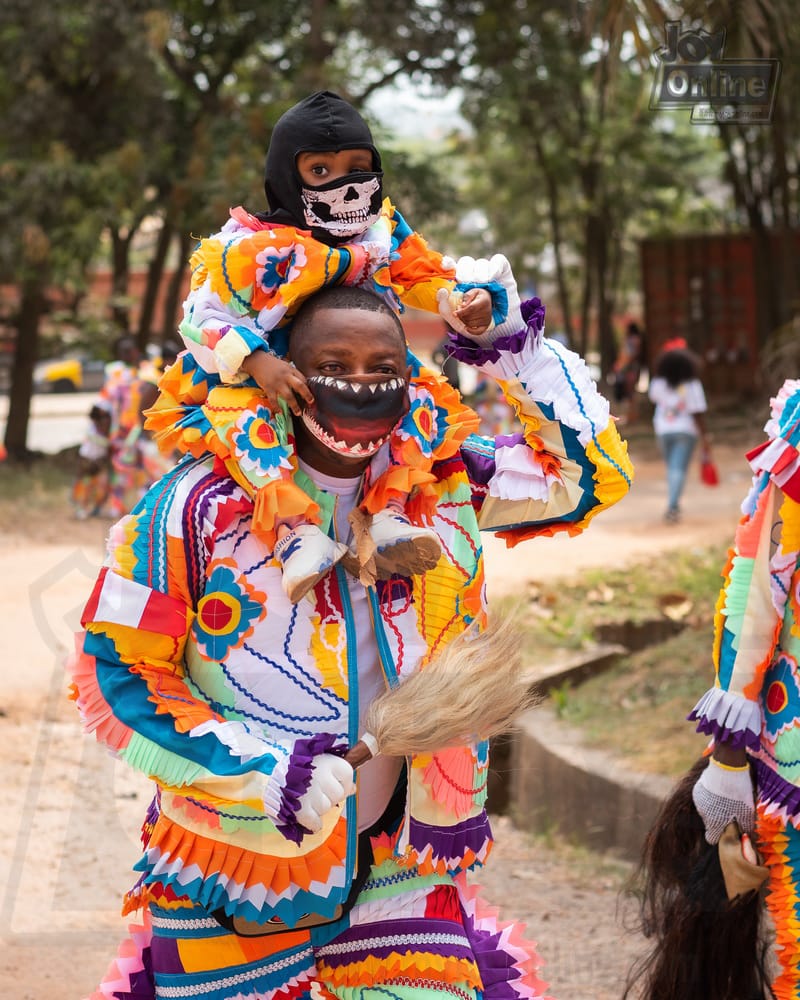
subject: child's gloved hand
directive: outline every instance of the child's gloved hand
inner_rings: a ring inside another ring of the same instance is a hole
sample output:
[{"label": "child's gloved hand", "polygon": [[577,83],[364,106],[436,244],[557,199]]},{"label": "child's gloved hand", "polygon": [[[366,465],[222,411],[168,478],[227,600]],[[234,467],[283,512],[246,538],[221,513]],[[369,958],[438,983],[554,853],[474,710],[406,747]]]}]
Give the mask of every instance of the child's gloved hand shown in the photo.
[{"label": "child's gloved hand", "polygon": [[299,416],[303,408],[302,403],[310,405],[314,403],[314,397],[302,373],[288,362],[265,350],[257,349],[245,358],[241,368],[255,379],[265,396],[270,407],[274,409],[279,400],[284,400],[293,414]]},{"label": "child's gloved hand", "polygon": [[[450,293],[442,289],[437,294],[439,312],[454,331],[469,337],[482,344],[488,344],[499,337],[517,333],[526,327],[520,311],[520,301],[516,283],[509,263],[505,255],[497,254],[490,259],[463,256],[454,264],[457,289]],[[467,296],[477,290],[489,296],[491,307],[491,319],[482,331],[478,329],[474,317],[469,327],[462,320],[462,313]]]},{"label": "child's gloved hand", "polygon": [[706,841],[711,844],[717,844],[725,828],[732,820],[736,820],[742,833],[752,834],[755,826],[755,814],[753,790],[749,766],[734,768],[721,765],[713,757],[695,785],[692,794],[694,805],[704,824]]},{"label": "child's gloved hand", "polygon": [[320,832],[323,824],[322,818],[333,806],[343,802],[356,789],[352,765],[342,758],[332,754],[322,754],[314,759],[311,781],[308,788],[299,799],[299,808],[295,816],[295,821],[312,833]]}]

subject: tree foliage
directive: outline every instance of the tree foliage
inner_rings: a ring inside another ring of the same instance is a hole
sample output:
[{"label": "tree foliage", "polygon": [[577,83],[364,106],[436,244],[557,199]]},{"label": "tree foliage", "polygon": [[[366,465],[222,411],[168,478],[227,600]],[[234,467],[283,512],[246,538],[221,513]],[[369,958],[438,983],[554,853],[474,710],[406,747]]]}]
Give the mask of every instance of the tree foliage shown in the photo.
[{"label": "tree foliage", "polygon": [[[800,28],[787,0],[698,3],[694,15],[710,30],[722,22],[728,29],[726,56],[769,56],[784,61],[774,128],[696,128],[676,114],[655,115],[648,107],[653,51],[661,43],[667,5],[656,0],[572,0],[556,5],[540,0],[414,0],[399,6],[342,0],[52,0],[46,7],[26,0],[5,0],[0,7],[0,279],[15,291],[2,302],[6,322],[16,330],[16,361],[6,444],[23,454],[36,341],[57,289],[72,288],[77,302],[89,264],[104,256],[113,276],[108,337],[129,329],[143,342],[172,333],[191,240],[220,226],[231,204],[263,209],[263,162],[272,124],[283,110],[316,88],[336,89],[363,109],[376,90],[405,81],[424,80],[433,96],[458,86],[471,131],[431,146],[422,138],[406,147],[392,141],[391,122],[375,129],[384,155],[387,191],[413,224],[449,252],[508,253],[524,287],[552,283],[564,327],[583,350],[596,333],[606,367],[614,354],[613,317],[638,283],[637,240],[653,233],[738,225],[769,227],[797,225],[800,206],[798,123],[794,113],[800,78],[792,57]],[[141,302],[131,302],[129,279],[134,258],[149,276]],[[155,328],[157,294],[166,300],[161,330]]]}]

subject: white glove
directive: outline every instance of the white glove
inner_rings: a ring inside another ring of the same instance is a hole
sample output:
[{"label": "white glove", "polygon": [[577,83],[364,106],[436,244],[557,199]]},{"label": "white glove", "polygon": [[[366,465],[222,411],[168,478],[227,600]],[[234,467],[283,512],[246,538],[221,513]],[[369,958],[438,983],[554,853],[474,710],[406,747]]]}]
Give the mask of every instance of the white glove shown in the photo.
[{"label": "white glove", "polygon": [[314,759],[311,781],[308,788],[299,799],[299,807],[295,815],[296,822],[304,827],[312,833],[320,832],[323,824],[322,818],[333,806],[343,802],[356,788],[352,766],[342,758],[331,754],[322,754]]},{"label": "white glove", "polygon": [[[497,254],[490,259],[463,256],[455,262],[456,282],[464,285],[487,288],[492,296],[495,313],[500,312],[500,322],[495,324],[482,334],[478,335],[469,334],[464,326],[453,313],[461,304],[464,292],[460,289],[449,293],[444,288],[437,291],[438,312],[455,331],[469,337],[477,343],[486,346],[500,337],[518,333],[526,327],[521,315],[519,294],[510,264],[505,255]],[[444,262],[451,266],[452,262],[445,257]]]},{"label": "white glove", "polygon": [[695,785],[692,794],[694,805],[704,824],[706,841],[711,844],[717,844],[725,828],[732,820],[736,820],[742,833],[753,834],[755,824],[755,806],[749,765],[742,768],[732,768],[719,764],[713,757]]}]

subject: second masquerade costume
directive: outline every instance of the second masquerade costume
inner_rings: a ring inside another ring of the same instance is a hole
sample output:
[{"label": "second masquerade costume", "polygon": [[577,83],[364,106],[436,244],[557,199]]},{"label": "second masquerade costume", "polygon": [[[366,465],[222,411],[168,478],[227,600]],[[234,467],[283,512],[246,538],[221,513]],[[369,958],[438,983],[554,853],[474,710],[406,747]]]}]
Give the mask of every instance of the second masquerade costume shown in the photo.
[{"label": "second masquerade costume", "polygon": [[[265,190],[271,211],[253,215],[240,208],[231,209],[231,219],[219,233],[201,242],[192,257],[192,289],[186,301],[180,331],[188,352],[162,377],[161,396],[147,422],[163,448],[173,447],[176,429],[198,422],[198,405],[238,443],[242,485],[255,500],[254,528],[271,547],[275,545],[277,521],[292,518],[315,524],[319,522],[319,507],[293,480],[297,466],[289,414],[284,405],[272,412],[260,402],[256,424],[224,426],[226,387],[248,382],[241,363],[252,351],[265,350],[285,357],[292,319],[300,305],[321,288],[339,284],[363,287],[383,297],[399,311],[405,305],[437,312],[437,291],[457,291],[454,273],[411,227],[381,193],[381,160],[365,121],[348,103],[333,94],[320,91],[294,106],[275,125],[267,157]],[[408,388],[408,410],[384,442],[379,474],[369,483],[360,508],[366,516],[384,518],[400,505],[414,524],[428,520],[433,506],[431,465],[451,457],[476,426],[474,414],[462,405],[445,380],[431,372]],[[335,151],[367,148],[373,155],[373,171],[356,173],[312,188],[303,184],[295,163],[298,152]],[[248,461],[246,434],[268,436],[273,446],[269,463]],[[489,287],[496,324],[506,318],[502,289]],[[313,393],[338,387],[310,384]],[[197,453],[206,450],[198,428]],[[431,534],[411,524],[407,530],[423,535]],[[409,354],[409,364],[418,369],[418,361]],[[314,434],[315,423],[305,422]]]},{"label": "second masquerade costume", "polygon": [[[751,488],[742,505],[742,515],[723,575],[725,581],[716,607],[714,649],[715,683],[702,697],[690,715],[700,731],[733,748],[745,748],[756,773],[755,826],[759,849],[770,872],[766,902],[775,927],[778,970],[771,987],[777,1000],[795,1000],[800,994],[800,804],[800,529],[800,380],[788,379],[771,402],[771,417],[765,427],[767,440],[747,454],[754,475]],[[747,783],[752,805],[752,787]]]}]

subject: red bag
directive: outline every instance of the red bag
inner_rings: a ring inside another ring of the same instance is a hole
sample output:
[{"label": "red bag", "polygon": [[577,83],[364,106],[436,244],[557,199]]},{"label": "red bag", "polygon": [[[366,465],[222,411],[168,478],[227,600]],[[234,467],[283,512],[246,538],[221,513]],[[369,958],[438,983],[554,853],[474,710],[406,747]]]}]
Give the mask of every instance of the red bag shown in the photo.
[{"label": "red bag", "polygon": [[717,468],[709,452],[704,452],[701,457],[701,479],[704,484],[708,486],[717,486],[719,483],[719,476]]}]

